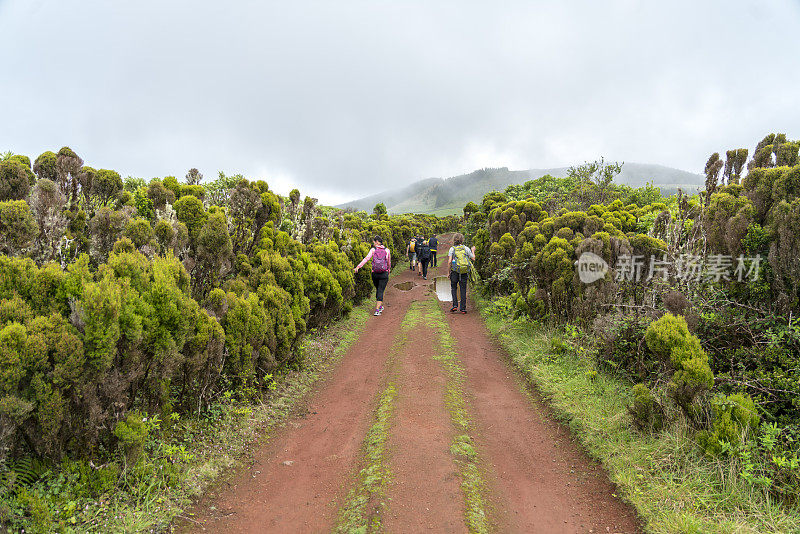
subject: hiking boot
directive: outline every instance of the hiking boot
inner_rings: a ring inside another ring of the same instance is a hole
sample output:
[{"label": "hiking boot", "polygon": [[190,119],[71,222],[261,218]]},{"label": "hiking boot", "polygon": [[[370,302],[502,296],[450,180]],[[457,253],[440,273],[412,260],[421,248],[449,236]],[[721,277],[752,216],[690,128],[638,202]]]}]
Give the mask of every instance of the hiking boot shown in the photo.
[{"label": "hiking boot", "polygon": [[456,313],[458,310],[457,306],[453,306],[450,310],[451,313]]},{"label": "hiking boot", "polygon": [[374,316],[380,316],[382,313],[382,309],[376,309],[374,313]]},{"label": "hiking boot", "polygon": [[467,313],[467,310],[460,310],[460,313],[465,314]]},{"label": "hiking boot", "polygon": [[384,307],[382,304],[379,309],[380,312],[382,313],[384,311]]}]

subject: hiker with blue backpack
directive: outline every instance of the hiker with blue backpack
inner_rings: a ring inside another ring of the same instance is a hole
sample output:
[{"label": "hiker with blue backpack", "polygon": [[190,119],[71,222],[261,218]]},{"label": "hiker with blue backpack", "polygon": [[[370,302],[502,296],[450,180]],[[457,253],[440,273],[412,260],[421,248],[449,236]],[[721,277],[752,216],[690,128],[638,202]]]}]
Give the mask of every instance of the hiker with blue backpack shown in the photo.
[{"label": "hiker with blue backpack", "polygon": [[[450,311],[453,313],[460,312],[466,314],[466,299],[467,285],[472,267],[472,262],[475,258],[475,247],[469,248],[464,245],[464,236],[457,232],[454,236],[454,245],[449,249],[448,256],[448,263],[450,266],[450,275],[452,299],[452,307]],[[460,290],[460,308],[459,305],[459,288]]]},{"label": "hiker with blue backpack", "polygon": [[377,235],[373,237],[373,246],[365,258],[353,269],[356,274],[359,269],[365,265],[367,261],[372,260],[372,271],[371,275],[373,283],[376,289],[376,308],[373,316],[380,316],[384,310],[383,301],[384,293],[389,277],[389,272],[391,268],[391,254],[388,248],[383,245],[383,239]]}]

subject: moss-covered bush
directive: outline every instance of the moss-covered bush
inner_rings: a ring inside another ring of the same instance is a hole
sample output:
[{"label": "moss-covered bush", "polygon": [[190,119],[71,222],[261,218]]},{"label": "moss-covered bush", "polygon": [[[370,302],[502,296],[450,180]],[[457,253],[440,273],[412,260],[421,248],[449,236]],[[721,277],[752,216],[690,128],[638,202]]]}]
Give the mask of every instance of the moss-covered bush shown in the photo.
[{"label": "moss-covered bush", "polygon": [[702,347],[698,338],[689,332],[685,318],[668,313],[649,325],[645,334],[645,339],[648,347],[652,353],[662,359],[669,359],[675,371],[668,385],[668,392],[685,411],[689,412],[694,400],[702,393],[711,389],[714,383],[714,377],[709,364],[709,357]]},{"label": "moss-covered bush", "polygon": [[697,435],[698,442],[706,453],[712,456],[720,456],[729,452],[740,445],[746,438],[748,433],[751,433],[757,429],[760,419],[757,413],[754,401],[747,395],[737,393],[727,396],[716,396],[711,403],[712,413],[711,426],[710,430],[701,430]]},{"label": "moss-covered bush", "polygon": [[663,409],[651,391],[646,385],[639,383],[634,386],[632,391],[633,397],[632,404],[627,408],[630,414],[636,427],[641,430],[646,430],[656,432],[660,431],[664,424],[664,413]]}]

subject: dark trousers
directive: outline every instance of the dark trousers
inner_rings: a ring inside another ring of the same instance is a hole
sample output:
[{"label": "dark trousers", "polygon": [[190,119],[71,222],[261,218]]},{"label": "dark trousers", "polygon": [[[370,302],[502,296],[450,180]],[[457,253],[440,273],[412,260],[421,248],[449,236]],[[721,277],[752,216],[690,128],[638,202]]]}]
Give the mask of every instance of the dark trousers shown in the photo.
[{"label": "dark trousers", "polygon": [[430,259],[424,259],[420,261],[422,269],[422,273],[423,277],[427,277],[428,266],[430,261]]},{"label": "dark trousers", "polygon": [[433,267],[437,267],[437,251],[433,250],[431,250],[431,266]]},{"label": "dark trousers", "polygon": [[374,285],[376,289],[376,300],[383,301],[384,293],[389,277],[389,272],[372,272],[372,280]]},{"label": "dark trousers", "polygon": [[461,296],[460,307],[460,311],[466,311],[466,300],[467,284],[469,277],[469,273],[460,274],[451,270],[450,274],[452,301],[453,307],[459,307],[458,291],[458,287],[460,284],[460,298]]}]

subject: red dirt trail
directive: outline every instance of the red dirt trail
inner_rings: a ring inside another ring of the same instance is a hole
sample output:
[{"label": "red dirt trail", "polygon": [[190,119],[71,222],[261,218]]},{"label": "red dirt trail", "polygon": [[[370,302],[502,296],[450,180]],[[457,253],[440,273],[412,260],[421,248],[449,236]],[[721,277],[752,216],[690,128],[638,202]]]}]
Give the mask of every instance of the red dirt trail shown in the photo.
[{"label": "red dirt trail", "polygon": [[363,439],[369,426],[376,396],[384,379],[386,361],[392,341],[399,331],[402,318],[419,290],[403,292],[392,286],[402,279],[414,280],[412,273],[408,271],[391,279],[385,294],[385,313],[380,317],[370,317],[364,332],[343,357],[336,370],[309,399],[306,416],[294,418],[271,440],[255,452],[252,464],[236,473],[215,498],[202,499],[195,508],[195,524],[186,526],[187,530],[227,533],[242,532],[274,532],[279,533],[310,532],[330,532],[336,523],[339,501],[346,495],[351,476],[356,468]]},{"label": "red dirt trail", "polygon": [[[255,452],[253,464],[236,472],[214,497],[202,498],[194,508],[196,522],[177,525],[183,532],[329,532],[336,527],[337,512],[352,484],[360,463],[360,450],[373,414],[376,398],[391,371],[398,391],[387,451],[392,478],[386,486],[387,508],[382,524],[386,532],[466,532],[459,474],[449,450],[454,431],[443,399],[446,379],[439,363],[433,360],[434,332],[424,325],[412,330],[390,369],[386,359],[411,301],[431,298],[430,284],[406,269],[390,281],[386,293],[386,310],[382,317],[370,317],[362,337],[348,350],[333,373],[309,396],[308,415],[295,417]],[[541,533],[639,533],[642,528],[633,510],[613,495],[615,489],[600,466],[593,462],[572,438],[569,431],[553,420],[546,406],[526,390],[507,362],[507,355],[494,343],[479,314],[472,307],[469,314],[448,314],[447,320],[467,375],[465,396],[473,425],[475,441],[488,483],[491,521],[498,532]],[[443,236],[439,254],[441,265],[428,275],[446,274],[447,236]],[[400,291],[394,284],[410,281],[417,285],[410,291]]]},{"label": "red dirt trail", "polygon": [[458,471],[452,460],[450,449],[454,431],[444,399],[447,380],[441,365],[432,358],[436,355],[437,333],[429,326],[419,325],[409,333],[403,355],[397,358],[398,369],[396,382],[398,395],[389,449],[389,468],[393,476],[387,487],[388,510],[383,522],[386,531],[399,533],[428,532],[468,532],[463,520],[465,511]]},{"label": "red dirt trail", "polygon": [[495,493],[493,501],[502,532],[546,533],[605,532],[641,532],[639,521],[631,508],[612,495],[617,491],[601,467],[591,460],[573,439],[569,431],[551,418],[546,407],[535,395],[523,393],[520,380],[501,355],[503,350],[493,344],[479,313],[450,315],[449,322],[452,334],[457,340],[461,360],[467,371],[467,386],[469,399],[476,425],[475,431],[478,447],[488,462]]}]

